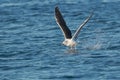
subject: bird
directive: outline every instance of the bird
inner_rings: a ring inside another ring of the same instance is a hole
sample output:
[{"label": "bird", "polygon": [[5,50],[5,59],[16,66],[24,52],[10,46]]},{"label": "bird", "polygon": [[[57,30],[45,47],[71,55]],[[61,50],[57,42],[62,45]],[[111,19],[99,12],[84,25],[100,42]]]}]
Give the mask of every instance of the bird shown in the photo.
[{"label": "bird", "polygon": [[63,18],[63,17],[57,5],[55,8],[55,18],[56,22],[60,28],[63,33],[64,37],[64,42],[63,40],[62,44],[71,48],[72,48],[76,47],[77,43],[76,41],[79,33],[80,33],[81,30],[84,25],[89,21],[93,14],[93,11],[86,19],[85,21],[84,19],[84,21],[78,28],[74,34],[72,35],[71,31],[68,27],[64,19]]}]

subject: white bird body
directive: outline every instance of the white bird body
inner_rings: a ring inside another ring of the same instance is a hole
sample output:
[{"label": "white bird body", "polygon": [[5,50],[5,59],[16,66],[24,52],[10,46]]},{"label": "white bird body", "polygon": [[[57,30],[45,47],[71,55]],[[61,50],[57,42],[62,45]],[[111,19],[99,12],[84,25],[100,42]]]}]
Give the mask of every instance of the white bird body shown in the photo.
[{"label": "white bird body", "polygon": [[69,47],[74,48],[72,47],[76,46],[77,43],[72,39],[65,39],[63,42],[63,44]]}]

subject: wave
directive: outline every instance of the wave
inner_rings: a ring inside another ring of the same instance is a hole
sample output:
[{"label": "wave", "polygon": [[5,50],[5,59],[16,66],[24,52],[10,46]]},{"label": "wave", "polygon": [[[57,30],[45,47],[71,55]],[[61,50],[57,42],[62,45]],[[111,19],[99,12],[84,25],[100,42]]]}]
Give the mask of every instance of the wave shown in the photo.
[{"label": "wave", "polygon": [[104,2],[116,2],[120,1],[120,0],[101,0]]}]

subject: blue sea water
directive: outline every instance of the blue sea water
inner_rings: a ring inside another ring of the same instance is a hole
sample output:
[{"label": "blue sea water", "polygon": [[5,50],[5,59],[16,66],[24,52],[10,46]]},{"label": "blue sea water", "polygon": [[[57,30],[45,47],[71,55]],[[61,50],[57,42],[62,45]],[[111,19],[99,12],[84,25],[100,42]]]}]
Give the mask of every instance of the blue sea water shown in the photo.
[{"label": "blue sea water", "polygon": [[[0,0],[0,80],[120,80],[120,0]],[[61,44],[64,39],[63,35],[55,21],[54,16],[54,11],[55,6],[59,7],[65,19],[67,24],[74,34],[74,32],[79,26],[88,16],[94,10],[94,14],[90,21],[85,25],[80,33],[77,41],[78,43],[75,51],[71,51],[66,47]]]}]

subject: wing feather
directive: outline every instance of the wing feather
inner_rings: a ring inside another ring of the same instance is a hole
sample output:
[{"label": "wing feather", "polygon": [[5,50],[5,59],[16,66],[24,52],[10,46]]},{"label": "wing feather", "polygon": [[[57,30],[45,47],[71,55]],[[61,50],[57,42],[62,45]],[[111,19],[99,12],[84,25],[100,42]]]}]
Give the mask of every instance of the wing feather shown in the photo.
[{"label": "wing feather", "polygon": [[65,21],[62,16],[61,12],[60,12],[58,7],[55,7],[55,15],[56,21],[63,33],[65,38],[69,39],[72,38],[72,35],[70,30],[67,26]]},{"label": "wing feather", "polygon": [[93,11],[90,15],[89,17],[88,15],[88,17],[79,27],[74,34],[72,38],[73,39],[77,39],[79,33],[84,25],[89,21],[93,14]]}]

